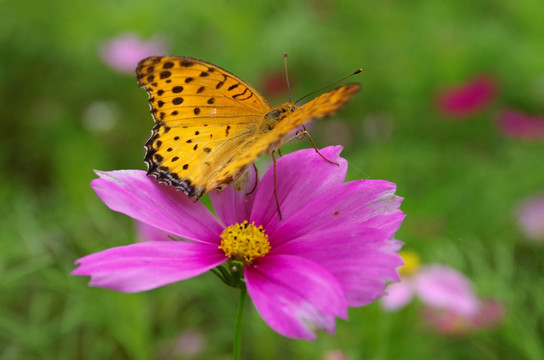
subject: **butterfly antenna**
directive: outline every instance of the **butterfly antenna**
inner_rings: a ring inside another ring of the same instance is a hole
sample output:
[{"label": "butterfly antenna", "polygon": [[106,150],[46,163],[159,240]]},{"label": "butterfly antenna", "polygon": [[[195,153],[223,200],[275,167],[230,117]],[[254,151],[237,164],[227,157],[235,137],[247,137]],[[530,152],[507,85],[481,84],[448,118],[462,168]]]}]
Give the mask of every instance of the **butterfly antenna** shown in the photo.
[{"label": "butterfly antenna", "polygon": [[321,91],[338,83],[345,80],[354,75],[358,74],[363,71],[361,70],[363,69],[359,68],[351,74],[344,77],[330,84],[312,92],[304,96],[296,101],[295,104],[299,102],[305,98],[316,93]]},{"label": "butterfly antenna", "polygon": [[292,100],[290,84],[288,75],[287,64],[287,52],[284,52],[284,65],[286,81],[289,95],[289,102],[293,101]]}]

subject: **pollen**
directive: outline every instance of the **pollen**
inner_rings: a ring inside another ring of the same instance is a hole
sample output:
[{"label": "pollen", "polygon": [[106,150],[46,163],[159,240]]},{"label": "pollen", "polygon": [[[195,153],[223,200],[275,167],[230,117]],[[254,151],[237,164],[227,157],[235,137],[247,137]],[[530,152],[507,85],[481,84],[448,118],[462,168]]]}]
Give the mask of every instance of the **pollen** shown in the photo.
[{"label": "pollen", "polygon": [[226,228],[221,234],[221,243],[219,247],[229,258],[247,263],[251,263],[255,259],[265,256],[270,251],[271,247],[268,240],[268,236],[265,232],[262,226],[257,227],[253,221],[250,225],[246,219],[242,224],[237,223]]}]

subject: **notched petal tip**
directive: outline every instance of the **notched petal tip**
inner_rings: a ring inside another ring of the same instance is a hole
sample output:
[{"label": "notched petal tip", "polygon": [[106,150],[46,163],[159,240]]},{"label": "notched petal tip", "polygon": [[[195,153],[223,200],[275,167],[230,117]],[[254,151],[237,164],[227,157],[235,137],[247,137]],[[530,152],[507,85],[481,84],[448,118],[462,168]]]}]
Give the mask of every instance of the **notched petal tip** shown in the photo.
[{"label": "notched petal tip", "polygon": [[334,334],[336,317],[347,319],[347,305],[343,290],[335,278],[321,266],[304,258],[286,255],[276,255],[262,259],[256,267],[248,267],[245,271],[248,291],[259,313],[269,326],[282,335],[292,338],[311,340],[316,339],[316,330],[323,330]]}]

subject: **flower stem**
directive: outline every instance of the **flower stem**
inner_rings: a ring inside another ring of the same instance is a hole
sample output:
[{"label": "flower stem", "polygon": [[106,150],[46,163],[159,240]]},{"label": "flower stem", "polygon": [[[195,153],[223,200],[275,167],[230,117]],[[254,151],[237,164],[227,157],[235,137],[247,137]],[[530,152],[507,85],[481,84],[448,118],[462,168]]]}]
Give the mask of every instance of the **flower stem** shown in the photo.
[{"label": "flower stem", "polygon": [[237,314],[235,326],[234,336],[233,353],[233,360],[239,360],[241,355],[241,342],[242,326],[243,312],[245,303],[247,296],[247,290],[245,287],[241,287],[240,294]]}]

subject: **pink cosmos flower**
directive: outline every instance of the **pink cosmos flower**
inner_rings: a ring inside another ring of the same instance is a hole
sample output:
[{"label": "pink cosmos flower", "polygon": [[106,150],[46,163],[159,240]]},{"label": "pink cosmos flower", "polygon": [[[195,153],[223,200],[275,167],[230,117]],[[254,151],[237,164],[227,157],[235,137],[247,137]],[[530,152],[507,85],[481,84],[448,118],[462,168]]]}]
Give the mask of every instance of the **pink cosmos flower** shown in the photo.
[{"label": "pink cosmos flower", "polygon": [[328,350],[324,355],[323,360],[348,360],[348,357],[345,352],[344,352],[340,350]]},{"label": "pink cosmos flower", "polygon": [[110,40],[100,46],[100,53],[104,62],[115,70],[119,72],[133,75],[138,62],[143,58],[154,55],[166,55],[168,48],[165,40],[159,37],[155,37],[147,41],[142,40],[137,34],[129,33],[125,33]]},{"label": "pink cosmos flower", "polygon": [[499,302],[492,299],[480,299],[480,305],[476,313],[469,315],[463,315],[447,309],[439,309],[428,307],[423,308],[423,316],[427,324],[435,330],[443,334],[450,335],[462,335],[479,330],[488,330],[499,326],[504,316],[504,306]]},{"label": "pink cosmos flower", "polygon": [[91,276],[90,285],[131,293],[148,290],[193,277],[225,263],[234,264],[242,262],[245,286],[258,312],[268,325],[282,335],[294,338],[315,339],[318,328],[334,333],[336,317],[347,318],[347,307],[363,306],[383,295],[385,282],[398,280],[395,268],[403,264],[398,252],[402,244],[392,238],[405,217],[399,209],[402,198],[394,196],[395,184],[380,180],[363,180],[344,182],[348,162],[339,156],[342,148],[337,146],[320,150],[326,158],[336,162],[339,166],[324,161],[313,149],[298,151],[282,157],[277,161],[277,191],[283,219],[279,219],[274,200],[273,171],[269,169],[253,193],[245,195],[254,185],[249,180],[246,188],[228,187],[225,191],[210,193],[217,217],[202,204],[163,184],[159,184],[139,170],[98,172],[99,178],[92,181],[91,186],[108,207],[168,233],[180,240],[149,241],[113,248],[81,258],[73,275]]},{"label": "pink cosmos flower", "polygon": [[499,116],[498,125],[501,132],[506,135],[515,139],[524,140],[540,140],[544,139],[544,116],[534,116],[512,109],[506,109],[501,112]]},{"label": "pink cosmos flower", "polygon": [[544,193],[530,198],[526,200],[518,207],[517,214],[518,222],[520,227],[527,237],[529,239],[536,242],[544,242]]},{"label": "pink cosmos flower", "polygon": [[487,75],[480,75],[458,86],[445,88],[440,91],[437,97],[437,105],[440,111],[446,115],[458,118],[464,118],[470,116],[488,106],[494,99],[498,91],[498,86],[495,80],[491,77]]},{"label": "pink cosmos flower", "polygon": [[386,289],[387,295],[381,298],[381,304],[383,308],[390,311],[399,309],[409,303],[415,294],[419,297],[423,303],[432,308],[445,309],[464,316],[469,316],[475,314],[478,310],[479,306],[479,302],[476,296],[473,292],[470,280],[456,270],[447,266],[435,264],[422,266],[415,272],[408,276],[403,276],[401,282],[389,285]]}]

